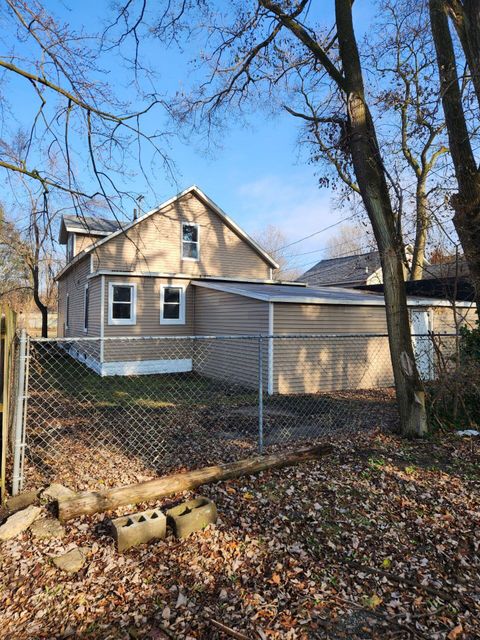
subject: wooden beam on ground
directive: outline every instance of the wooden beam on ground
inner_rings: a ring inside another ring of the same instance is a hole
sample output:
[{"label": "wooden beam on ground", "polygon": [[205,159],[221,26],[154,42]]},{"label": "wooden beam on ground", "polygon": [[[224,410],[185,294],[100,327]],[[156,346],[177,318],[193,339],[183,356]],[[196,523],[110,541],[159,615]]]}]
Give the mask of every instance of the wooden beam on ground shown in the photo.
[{"label": "wooden beam on ground", "polygon": [[271,455],[254,457],[231,463],[217,465],[163,477],[132,485],[96,492],[83,492],[71,498],[58,502],[58,514],[61,521],[66,521],[79,516],[112,510],[118,507],[153,500],[181,492],[194,489],[202,485],[258,473],[265,470],[286,467],[317,459],[332,452],[333,447],[329,444],[320,446],[276,453]]}]

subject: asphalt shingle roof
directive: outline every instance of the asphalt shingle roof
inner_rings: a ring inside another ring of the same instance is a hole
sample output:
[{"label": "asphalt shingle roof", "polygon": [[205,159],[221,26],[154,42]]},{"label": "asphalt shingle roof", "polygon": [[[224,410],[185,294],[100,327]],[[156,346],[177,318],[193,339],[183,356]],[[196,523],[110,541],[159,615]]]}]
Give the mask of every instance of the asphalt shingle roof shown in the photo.
[{"label": "asphalt shingle roof", "polygon": [[320,261],[303,274],[297,280],[300,282],[305,282],[312,286],[333,285],[343,286],[347,284],[349,285],[366,284],[368,277],[381,267],[379,251],[373,251],[368,253],[328,259]]},{"label": "asphalt shingle roof", "polygon": [[98,217],[85,216],[81,217],[73,215],[63,215],[63,221],[68,231],[78,230],[80,232],[94,233],[96,232],[104,234],[105,233],[111,233],[118,230],[121,226],[117,221]]}]

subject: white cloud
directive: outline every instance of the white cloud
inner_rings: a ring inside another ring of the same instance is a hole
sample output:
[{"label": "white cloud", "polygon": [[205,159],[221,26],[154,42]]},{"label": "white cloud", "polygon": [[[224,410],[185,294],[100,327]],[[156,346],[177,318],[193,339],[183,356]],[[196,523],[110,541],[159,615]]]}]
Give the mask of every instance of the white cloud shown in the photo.
[{"label": "white cloud", "polygon": [[[342,210],[334,210],[331,201],[331,193],[325,189],[319,189],[314,178],[310,176],[291,175],[288,181],[273,175],[266,175],[254,181],[241,185],[237,190],[236,206],[238,219],[249,232],[253,234],[271,223],[281,229],[289,242],[293,242],[332,224],[349,214]],[[292,253],[300,253],[323,248],[328,238],[336,232],[334,228],[292,246]],[[313,257],[307,256],[298,262],[314,261],[317,257],[313,253]],[[317,259],[321,259],[321,252]]]}]

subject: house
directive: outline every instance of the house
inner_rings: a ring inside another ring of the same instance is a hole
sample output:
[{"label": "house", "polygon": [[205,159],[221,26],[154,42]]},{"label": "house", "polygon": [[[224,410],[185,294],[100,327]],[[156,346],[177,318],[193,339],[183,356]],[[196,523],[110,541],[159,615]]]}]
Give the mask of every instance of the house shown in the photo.
[{"label": "house", "polygon": [[[387,331],[383,296],[375,293],[329,287],[316,288],[300,283],[278,283],[271,278],[277,263],[202,191],[194,185],[131,223],[121,225],[108,221],[63,219],[59,240],[68,247],[68,263],[57,276],[59,292],[58,326],[61,337],[78,339],[70,342],[70,352],[102,376],[194,371],[247,386],[256,386],[259,375],[259,335],[265,336],[262,363],[268,393],[306,393],[343,388],[363,388],[393,383],[387,340],[379,336]],[[445,300],[424,300],[416,298],[409,300],[413,323],[425,333],[427,329],[452,331],[454,327],[452,311]],[[200,336],[211,336],[211,343],[201,340]],[[329,334],[330,338],[318,339],[318,334]],[[352,340],[341,339],[347,334],[354,335]],[[273,334],[292,338],[272,338]],[[158,340],[169,335],[172,340]],[[290,337],[302,333],[302,338]]]},{"label": "house", "polygon": [[[322,260],[298,277],[297,281],[313,286],[333,286],[363,289],[383,293],[383,277],[379,251],[372,251],[362,254],[357,254]],[[422,297],[444,298],[471,301],[475,298],[473,285],[469,277],[468,266],[464,258],[460,257],[458,261],[453,259],[437,264],[425,264],[421,279],[413,281],[407,280],[406,287],[407,295]],[[411,247],[407,245],[406,250],[407,259],[412,259],[413,255]]]},{"label": "house", "polygon": [[360,286],[381,284],[383,281],[379,251],[373,251],[362,254],[357,254],[322,260],[317,263],[298,278],[297,281],[306,283],[310,286],[323,286],[356,287]]}]

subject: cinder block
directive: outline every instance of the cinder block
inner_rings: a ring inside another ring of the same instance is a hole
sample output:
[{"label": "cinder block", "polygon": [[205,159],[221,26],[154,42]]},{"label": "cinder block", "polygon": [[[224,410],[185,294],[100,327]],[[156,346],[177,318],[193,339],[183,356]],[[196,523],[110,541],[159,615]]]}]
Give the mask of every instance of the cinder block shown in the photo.
[{"label": "cinder block", "polygon": [[205,497],[200,497],[183,503],[166,511],[169,525],[172,527],[176,537],[181,538],[187,537],[191,533],[195,531],[201,530],[210,524],[215,523],[217,519],[217,510],[215,504]]},{"label": "cinder block", "polygon": [[160,510],[155,509],[118,518],[112,521],[112,532],[117,544],[118,551],[122,552],[132,547],[148,542],[153,539],[163,539],[166,535],[166,517]]}]

